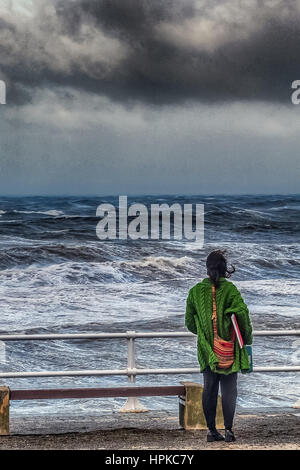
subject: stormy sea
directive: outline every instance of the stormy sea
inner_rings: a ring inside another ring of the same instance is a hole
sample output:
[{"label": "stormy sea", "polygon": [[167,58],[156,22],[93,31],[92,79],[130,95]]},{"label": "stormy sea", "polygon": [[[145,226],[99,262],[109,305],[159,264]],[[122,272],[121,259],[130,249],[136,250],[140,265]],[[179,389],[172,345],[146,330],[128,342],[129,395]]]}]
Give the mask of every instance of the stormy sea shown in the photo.
[{"label": "stormy sea", "polygon": [[[240,290],[249,308],[254,330],[289,329],[300,328],[299,303],[300,279],[300,195],[184,196],[128,196],[128,204],[139,203],[148,207],[152,204],[204,204],[204,243],[186,239],[120,239],[100,240],[95,232],[99,219],[96,213],[98,205],[105,203],[118,207],[118,196],[104,197],[0,197],[0,334],[101,333],[134,331],[141,332],[186,331],[184,324],[185,302],[189,289],[206,276],[205,262],[207,254],[214,249],[226,249],[228,261],[237,268],[231,279]],[[0,342],[0,372],[48,371],[94,369],[123,369],[127,367],[127,339],[16,341]],[[263,409],[273,407],[289,407],[300,398],[300,372],[255,373],[239,375],[238,409]],[[137,368],[197,367],[196,337],[182,338],[145,338],[136,340]],[[40,414],[73,414],[118,411],[125,399],[105,399],[13,401],[10,412],[18,416]],[[300,337],[267,337],[255,336],[253,344],[254,366],[283,365],[300,365]],[[123,386],[127,384],[127,376],[0,378],[1,383],[13,389]],[[190,375],[138,375],[135,385],[175,385],[184,380],[202,381],[201,373]],[[153,398],[140,399],[151,410],[165,409],[172,412],[178,409],[177,397]]]}]

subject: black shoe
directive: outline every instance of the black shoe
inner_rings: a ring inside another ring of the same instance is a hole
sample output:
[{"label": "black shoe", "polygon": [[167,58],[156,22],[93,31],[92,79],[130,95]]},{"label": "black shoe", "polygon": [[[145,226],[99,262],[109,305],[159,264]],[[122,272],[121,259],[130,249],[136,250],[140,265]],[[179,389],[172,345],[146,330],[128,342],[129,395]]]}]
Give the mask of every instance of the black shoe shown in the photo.
[{"label": "black shoe", "polygon": [[208,430],[207,435],[207,442],[220,441],[224,441],[224,437],[215,429],[213,430]]},{"label": "black shoe", "polygon": [[225,429],[225,442],[232,442],[236,440],[235,436],[232,430],[230,429]]}]

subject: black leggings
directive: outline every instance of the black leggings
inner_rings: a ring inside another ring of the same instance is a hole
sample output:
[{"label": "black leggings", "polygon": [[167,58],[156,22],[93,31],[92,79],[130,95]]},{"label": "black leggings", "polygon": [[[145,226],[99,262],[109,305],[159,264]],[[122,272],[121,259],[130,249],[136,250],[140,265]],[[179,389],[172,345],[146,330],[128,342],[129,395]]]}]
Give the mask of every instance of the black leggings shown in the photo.
[{"label": "black leggings", "polygon": [[221,385],[222,405],[225,429],[232,429],[233,421],[235,411],[237,395],[237,372],[226,375],[221,373],[212,372],[208,366],[203,372],[204,382],[204,386],[202,398],[202,405],[207,424],[208,429],[215,429],[215,423],[217,402],[219,386],[219,381]]}]

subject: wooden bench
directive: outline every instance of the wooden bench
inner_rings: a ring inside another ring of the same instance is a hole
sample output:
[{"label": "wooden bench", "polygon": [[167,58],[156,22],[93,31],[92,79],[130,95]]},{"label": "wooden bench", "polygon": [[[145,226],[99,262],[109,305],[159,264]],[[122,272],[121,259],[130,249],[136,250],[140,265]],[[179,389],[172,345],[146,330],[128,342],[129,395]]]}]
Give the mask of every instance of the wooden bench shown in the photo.
[{"label": "wooden bench", "polygon": [[[52,399],[64,399],[125,397],[168,396],[179,396],[179,423],[185,429],[205,429],[206,425],[202,407],[202,385],[194,382],[182,382],[182,385],[176,386],[141,386],[93,388],[81,388],[39,389],[11,390],[7,387],[0,387],[0,435],[9,435],[9,407],[10,401],[17,400]],[[217,427],[222,429],[222,415],[220,397],[219,397],[217,409]]]}]

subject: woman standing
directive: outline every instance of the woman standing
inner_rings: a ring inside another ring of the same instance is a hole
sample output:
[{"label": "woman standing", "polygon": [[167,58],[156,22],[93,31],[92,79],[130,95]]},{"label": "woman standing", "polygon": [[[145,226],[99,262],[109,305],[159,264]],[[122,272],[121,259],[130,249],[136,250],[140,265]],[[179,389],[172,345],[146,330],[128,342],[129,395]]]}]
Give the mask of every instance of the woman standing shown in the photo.
[{"label": "woman standing", "polygon": [[247,353],[244,346],[241,350],[235,338],[235,336],[230,315],[235,314],[243,338],[244,344],[252,344],[252,328],[248,309],[240,293],[234,284],[226,279],[236,270],[228,269],[224,251],[217,250],[210,253],[206,261],[207,273],[208,277],[195,285],[189,292],[186,305],[185,324],[189,331],[198,335],[197,347],[200,372],[203,372],[204,382],[202,401],[203,409],[208,429],[207,442],[224,440],[223,436],[217,431],[215,422],[219,383],[221,388],[225,433],[225,441],[230,442],[236,440],[232,429],[237,397],[237,373],[249,371],[250,365]]}]

